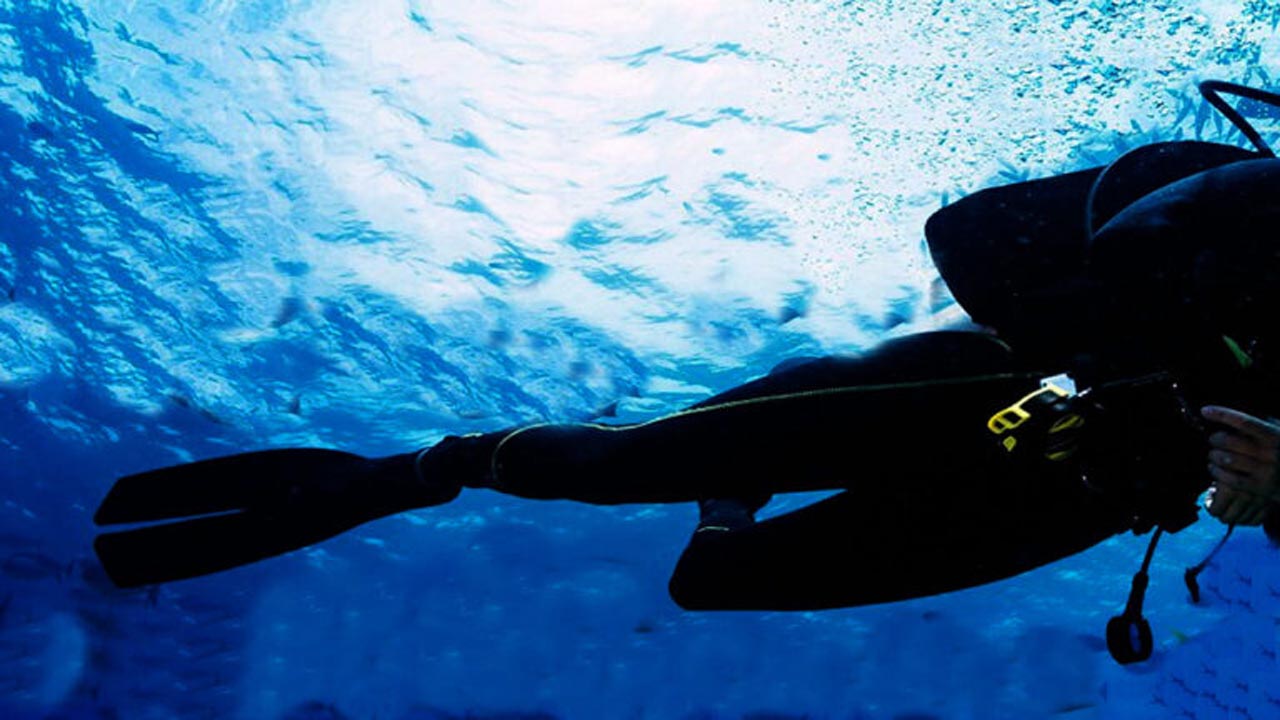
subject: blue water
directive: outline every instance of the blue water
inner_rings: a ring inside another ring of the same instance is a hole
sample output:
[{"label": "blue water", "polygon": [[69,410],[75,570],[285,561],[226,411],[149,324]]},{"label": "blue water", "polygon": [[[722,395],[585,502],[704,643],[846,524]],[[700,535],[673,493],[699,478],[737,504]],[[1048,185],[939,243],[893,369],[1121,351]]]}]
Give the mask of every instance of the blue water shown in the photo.
[{"label": "blue water", "polygon": [[[1257,530],[1240,531],[1203,579],[1205,603],[1189,607],[1179,577],[1216,539],[1220,529],[1205,521],[1168,540],[1157,557],[1147,607],[1159,645],[1153,662],[1118,668],[1100,643],[1104,621],[1120,609],[1146,540],[1127,536],[1012,581],[917,602],[820,613],[684,613],[665,596],[666,577],[696,517],[692,506],[597,507],[519,501],[476,490],[448,506],[385,519],[315,548],[233,572],[134,593],[111,588],[91,557],[91,512],[116,475],[251,448],[314,445],[389,455],[456,434],[538,420],[649,419],[749,379],[791,356],[859,352],[890,336],[937,327],[960,316],[921,244],[922,221],[942,204],[983,186],[1095,165],[1143,142],[1187,136],[1242,144],[1193,92],[1197,80],[1214,77],[1274,87],[1280,12],[1262,2],[767,2],[763,0],[473,2],[286,0],[0,1],[0,658],[0,715],[18,718],[876,718],[1259,718],[1280,716],[1276,678],[1278,559]],[[875,478],[883,461],[869,448],[850,463]],[[809,501],[778,498],[768,515]]]}]

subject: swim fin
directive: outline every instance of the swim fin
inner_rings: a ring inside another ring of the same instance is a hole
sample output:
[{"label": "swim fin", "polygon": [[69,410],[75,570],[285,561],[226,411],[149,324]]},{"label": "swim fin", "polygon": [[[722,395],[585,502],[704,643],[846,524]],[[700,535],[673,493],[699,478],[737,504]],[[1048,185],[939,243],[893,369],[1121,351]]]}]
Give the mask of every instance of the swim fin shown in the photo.
[{"label": "swim fin", "polygon": [[107,494],[93,518],[100,525],[170,521],[100,535],[93,544],[106,573],[118,587],[128,588],[189,578],[229,569],[312,545],[369,521],[406,510],[449,502],[461,489],[445,482],[432,485],[422,481],[416,470],[417,455],[409,454],[372,459],[340,451],[319,449],[286,449],[246,453],[164,468],[120,478]]}]

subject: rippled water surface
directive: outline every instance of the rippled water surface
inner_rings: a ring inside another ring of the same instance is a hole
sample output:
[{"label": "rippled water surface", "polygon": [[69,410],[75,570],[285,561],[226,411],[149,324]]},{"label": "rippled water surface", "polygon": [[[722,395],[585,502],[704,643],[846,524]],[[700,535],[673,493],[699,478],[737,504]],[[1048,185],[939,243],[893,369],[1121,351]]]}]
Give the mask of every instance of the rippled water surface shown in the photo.
[{"label": "rippled water surface", "polygon": [[[8,717],[435,718],[518,711],[568,718],[828,717],[832,718],[1267,717],[1275,714],[1276,577],[1261,534],[1241,533],[1206,576],[1208,607],[1187,607],[1178,576],[1217,536],[1207,522],[1178,535],[1158,557],[1147,612],[1157,626],[1158,659],[1136,670],[1113,667],[1100,643],[1102,624],[1121,607],[1144,540],[1128,536],[1013,581],[915,603],[813,614],[684,614],[665,597],[666,576],[695,518],[687,506],[582,507],[469,493],[450,506],[385,519],[318,548],[221,576],[131,594],[109,588],[89,555],[92,509],[118,474],[251,448],[317,445],[374,454],[404,451],[453,434],[539,421],[649,419],[761,374],[788,357],[860,352],[887,338],[960,318],[921,241],[924,218],[946,203],[985,186],[1097,165],[1142,142],[1183,137],[1243,144],[1194,92],[1198,80],[1218,77],[1274,89],[1280,11],[1260,2],[787,2],[767,0],[454,2],[0,0],[0,654],[0,707]],[[851,440],[850,470],[882,478],[884,459]]]}]

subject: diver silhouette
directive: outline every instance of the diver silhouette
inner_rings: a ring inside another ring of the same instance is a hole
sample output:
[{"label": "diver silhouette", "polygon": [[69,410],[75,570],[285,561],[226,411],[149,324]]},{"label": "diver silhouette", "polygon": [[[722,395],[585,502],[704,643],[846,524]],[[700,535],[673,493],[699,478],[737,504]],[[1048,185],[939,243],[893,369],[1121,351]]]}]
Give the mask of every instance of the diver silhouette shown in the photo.
[{"label": "diver silhouette", "polygon": [[[163,522],[99,535],[94,547],[112,581],[127,588],[208,574],[307,546],[379,517],[451,501],[463,488],[486,488],[525,498],[574,500],[598,504],[699,502],[702,517],[670,580],[670,595],[685,609],[811,610],[886,602],[945,592],[1006,578],[1084,550],[1120,532],[1176,532],[1197,520],[1199,496],[1213,486],[1211,513],[1229,525],[1258,525],[1280,537],[1279,427],[1268,420],[1280,399],[1276,312],[1280,309],[1280,160],[1218,93],[1276,104],[1278,95],[1212,81],[1201,88],[1258,149],[1195,141],[1158,143],[1135,149],[1102,167],[980,191],[934,213],[924,229],[935,263],[955,297],[981,330],[929,332],[892,340],[864,355],[790,361],[769,374],[669,416],[630,425],[544,424],[448,438],[421,451],[374,459],[322,448],[269,450],[206,460],[120,478],[94,516],[98,524]],[[1124,612],[1107,631],[1114,656],[1127,663],[1150,655],[1151,636],[1140,609],[1153,542]],[[756,523],[754,515],[774,494],[814,490],[842,491],[806,507]]]}]

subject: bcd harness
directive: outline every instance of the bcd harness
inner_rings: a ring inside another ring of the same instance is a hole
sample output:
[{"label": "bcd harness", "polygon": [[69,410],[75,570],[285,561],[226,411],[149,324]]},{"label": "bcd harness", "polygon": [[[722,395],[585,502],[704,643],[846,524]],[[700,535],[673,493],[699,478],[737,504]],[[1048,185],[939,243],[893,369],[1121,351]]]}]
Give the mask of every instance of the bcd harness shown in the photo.
[{"label": "bcd harness", "polygon": [[[1168,143],[1134,151],[1101,169],[984,192],[990,196],[941,210],[926,227],[936,264],[970,316],[1015,340],[1023,337],[1049,354],[1073,349],[1081,327],[1078,318],[1060,310],[1075,285],[1054,285],[1058,261],[1085,273],[1096,235],[1118,212],[1160,187],[1214,167],[1252,159],[1275,163],[1276,154],[1239,111],[1222,99],[1224,93],[1274,108],[1280,107],[1279,94],[1219,81],[1207,81],[1199,85],[1200,93],[1234,125],[1257,150],[1252,156],[1234,147]],[[1040,387],[993,414],[986,425],[993,438],[1011,459],[1050,464],[1077,463],[1082,483],[1132,513],[1135,535],[1155,529],[1123,612],[1107,622],[1107,647],[1117,663],[1126,664],[1149,659],[1153,649],[1151,629],[1141,612],[1151,559],[1162,533],[1179,531],[1198,519],[1197,498],[1212,482],[1204,468],[1208,431],[1174,374],[1160,372],[1078,389],[1070,374],[1044,378]],[[1276,364],[1263,337],[1253,337],[1244,345],[1223,335],[1237,371]],[[1082,253],[1069,216],[1040,210],[1055,205],[1047,200],[1078,198],[1083,183],[1088,185]],[[974,244],[964,230],[993,204],[1005,211],[998,238]],[[1046,235],[1057,254],[1047,262],[1018,255],[1019,241],[1031,234]],[[1231,526],[1203,562],[1186,570],[1184,579],[1193,603],[1199,600],[1197,576],[1232,534]],[[1051,325],[1062,324],[1064,343],[1042,333],[1043,319],[1025,320],[1007,304],[1008,297],[1019,297],[1033,318],[1048,317]],[[1008,272],[995,285],[965,270],[976,256],[982,259],[980,266]],[[1131,448],[1127,443],[1134,432],[1145,445]],[[1108,474],[1098,459],[1119,467]],[[1207,304],[1215,313],[1229,312],[1229,308]],[[1174,150],[1189,148],[1185,160]],[[1132,400],[1141,410],[1126,409]],[[1048,291],[1036,289],[1049,280]]]},{"label": "bcd harness", "polygon": [[[1150,625],[1141,613],[1148,580],[1148,571],[1157,543],[1164,532],[1177,532],[1197,520],[1199,493],[1209,486],[1209,478],[1197,467],[1194,475],[1183,473],[1166,487],[1148,483],[1143,488],[1142,478],[1120,478],[1135,484],[1116,483],[1115,476],[1126,473],[1094,474],[1091,455],[1100,443],[1089,432],[1114,435],[1115,427],[1091,427],[1114,406],[1133,398],[1165,416],[1167,426],[1202,439],[1209,431],[1189,403],[1179,382],[1172,374],[1163,372],[1115,381],[1080,390],[1069,373],[1041,379],[1040,387],[990,416],[986,426],[997,443],[1012,459],[1051,463],[1078,462],[1082,482],[1095,492],[1114,496],[1133,512],[1135,535],[1155,529],[1139,571],[1135,574],[1124,612],[1108,621],[1106,632],[1108,649],[1116,661],[1124,665],[1149,659],[1154,647]],[[1202,562],[1185,570],[1184,580],[1193,603],[1200,601],[1197,577],[1222,547],[1235,527],[1231,524],[1222,539]],[[1223,340],[1240,368],[1248,370],[1254,358],[1234,340],[1224,336]],[[1179,447],[1180,439],[1172,436],[1168,447]],[[1151,398],[1163,398],[1163,405],[1152,404]],[[1111,449],[1125,445],[1112,439]]]}]

